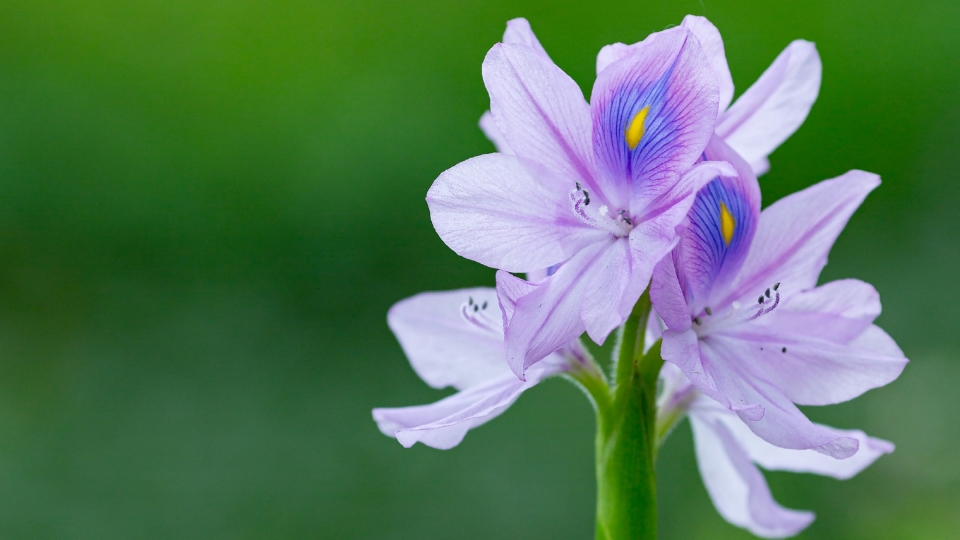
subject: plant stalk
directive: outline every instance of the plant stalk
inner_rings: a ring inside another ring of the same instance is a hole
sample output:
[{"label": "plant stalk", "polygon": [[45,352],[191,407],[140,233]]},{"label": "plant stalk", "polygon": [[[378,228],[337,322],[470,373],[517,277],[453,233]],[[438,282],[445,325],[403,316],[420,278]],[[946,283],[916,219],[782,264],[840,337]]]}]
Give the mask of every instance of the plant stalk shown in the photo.
[{"label": "plant stalk", "polygon": [[663,362],[660,356],[660,342],[655,343],[645,356],[643,352],[645,331],[650,310],[649,294],[645,292],[634,308],[630,316],[619,332],[612,397],[603,408],[597,406],[596,467],[598,495],[597,502],[597,540],[652,540],[656,539],[657,523],[655,460],[656,456],[656,399],[657,379]]}]

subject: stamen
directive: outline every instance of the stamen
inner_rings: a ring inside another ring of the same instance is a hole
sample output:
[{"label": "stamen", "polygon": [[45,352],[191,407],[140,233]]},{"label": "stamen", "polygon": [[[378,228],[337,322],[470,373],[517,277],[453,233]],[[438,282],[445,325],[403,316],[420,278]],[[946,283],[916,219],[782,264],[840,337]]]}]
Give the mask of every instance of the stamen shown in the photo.
[{"label": "stamen", "polygon": [[471,302],[473,298],[470,298],[468,303],[462,304],[461,311],[461,315],[466,322],[485,332],[499,333],[500,329],[498,327],[497,321],[490,317],[487,313],[482,311],[479,304]]},{"label": "stamen", "polygon": [[[751,321],[756,319],[775,310],[778,306],[780,301],[781,295],[777,292],[775,296],[773,304],[768,307],[761,307],[758,312],[747,320]],[[759,300],[759,304],[764,304],[764,298],[762,295]]]},{"label": "stamen", "polygon": [[765,294],[766,298],[768,298],[768,300],[771,296],[771,291],[768,287],[768,289],[766,289]]},{"label": "stamen", "polygon": [[787,352],[787,348],[785,347],[782,348],[782,353],[786,353]]},{"label": "stamen", "polygon": [[697,329],[697,333],[702,335],[711,333],[757,319],[775,310],[779,305],[781,298],[780,292],[773,292],[774,288],[769,289],[771,296],[769,302],[765,292],[757,298],[756,311],[751,314],[740,312],[741,304],[738,300],[731,303],[731,309],[723,311],[714,318],[712,308],[706,306],[703,311],[712,318],[702,321],[699,316],[692,319],[695,324],[702,327]]},{"label": "stamen", "polygon": [[773,290],[776,291],[777,291],[780,285],[780,282],[778,282],[773,286]]},{"label": "stamen", "polygon": [[574,214],[584,223],[614,235],[618,238],[628,236],[633,227],[632,221],[625,215],[626,211],[621,211],[615,215],[611,215],[610,208],[606,205],[601,205],[598,209],[588,208],[590,201],[588,190],[582,189],[578,181],[576,189],[570,191],[569,195],[573,208]]},{"label": "stamen", "polygon": [[485,310],[487,308],[488,302],[486,301],[484,301],[482,305],[481,309]]}]

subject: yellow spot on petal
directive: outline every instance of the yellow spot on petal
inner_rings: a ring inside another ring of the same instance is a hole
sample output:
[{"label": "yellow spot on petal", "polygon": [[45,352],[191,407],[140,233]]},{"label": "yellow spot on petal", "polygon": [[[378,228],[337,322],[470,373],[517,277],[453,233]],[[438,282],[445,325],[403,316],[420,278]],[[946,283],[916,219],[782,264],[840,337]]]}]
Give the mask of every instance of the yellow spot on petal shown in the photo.
[{"label": "yellow spot on petal", "polygon": [[646,106],[639,111],[634,117],[625,131],[625,138],[630,150],[634,150],[638,145],[642,138],[645,132],[645,120],[649,111],[650,106]]},{"label": "yellow spot on petal", "polygon": [[720,205],[720,218],[721,232],[725,241],[726,245],[729,245],[732,240],[735,231],[736,221],[724,203],[721,200]]}]

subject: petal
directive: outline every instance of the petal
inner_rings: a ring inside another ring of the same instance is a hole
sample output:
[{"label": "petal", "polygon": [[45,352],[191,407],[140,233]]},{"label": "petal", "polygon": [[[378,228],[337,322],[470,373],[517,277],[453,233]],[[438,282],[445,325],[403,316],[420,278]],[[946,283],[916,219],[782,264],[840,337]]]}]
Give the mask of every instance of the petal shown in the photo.
[{"label": "petal", "polygon": [[746,402],[740,395],[736,395],[731,398],[728,392],[723,391],[713,375],[716,370],[710,369],[710,365],[704,363],[704,357],[701,351],[701,343],[693,330],[677,331],[668,329],[663,331],[662,338],[661,355],[664,360],[678,367],[691,382],[706,395],[716,400],[728,408],[732,409],[736,408],[751,411],[751,417],[757,419],[762,418],[763,413],[762,409]]},{"label": "petal", "polygon": [[775,501],[763,476],[724,424],[708,416],[700,415],[691,410],[690,419],[693,431],[699,471],[710,496],[719,513],[730,523],[748,530],[755,535],[767,538],[781,538],[795,535],[808,526],[814,519],[813,513],[785,509]]},{"label": "petal", "polygon": [[632,236],[630,240],[620,239],[613,242],[608,249],[604,250],[582,278],[588,281],[581,309],[581,316],[588,334],[595,342],[602,345],[608,335],[628,318],[632,310],[648,283],[651,270],[637,265],[638,261],[634,255]]},{"label": "petal", "polygon": [[516,18],[507,22],[507,28],[503,36],[502,43],[512,43],[526,45],[532,49],[546,60],[552,62],[546,52],[533,32],[529,22],[524,18]]},{"label": "petal", "polygon": [[757,437],[744,422],[731,413],[725,415],[717,417],[728,429],[753,462],[768,470],[777,470],[801,473],[811,473],[841,479],[851,478],[870,465],[880,457],[893,451],[895,446],[887,441],[870,437],[860,430],[840,430],[826,426],[820,426],[833,432],[839,437],[855,438],[859,443],[859,451],[850,458],[839,460],[812,450],[794,450],[781,448],[770,444]]},{"label": "petal", "polygon": [[506,272],[497,272],[496,280],[497,286],[497,295],[502,314],[503,328],[508,327],[515,311],[517,303],[522,297],[536,289],[537,283],[533,281],[525,281],[514,276]]},{"label": "petal", "polygon": [[451,291],[422,293],[398,302],[388,311],[388,324],[396,336],[416,373],[434,389],[450,386],[461,389],[511,373],[504,359],[502,321],[497,309],[497,298],[495,290],[490,288],[476,288]]},{"label": "petal", "polygon": [[807,116],[819,92],[822,68],[819,56],[813,43],[800,40],[791,43],[751,87],[717,120],[716,133],[723,138],[754,167],[756,174],[762,174],[769,165],[766,161],[767,156],[800,127]]},{"label": "petal", "polygon": [[[729,344],[730,352],[737,356],[742,367],[776,387],[790,400],[801,405],[826,405],[840,403],[856,398],[868,390],[886,385],[898,377],[908,362],[901,353],[893,355],[884,350],[879,351],[860,346],[860,342],[838,343],[822,338],[823,334],[817,331],[819,324],[804,324],[817,316],[809,313],[805,318],[797,317],[774,318],[771,313],[769,326],[743,325],[745,329],[724,334],[733,337]],[[829,323],[840,328],[850,323],[850,319],[832,318]],[[864,330],[862,322],[853,320],[853,325]],[[883,332],[878,327],[873,332]]]},{"label": "petal", "polygon": [[511,149],[518,155],[539,162],[554,172],[564,194],[578,182],[593,189],[594,169],[590,135],[590,112],[579,86],[567,75],[548,59],[529,46],[517,43],[496,44],[487,54],[482,69],[484,82],[490,95],[492,114],[501,133]]},{"label": "petal", "polygon": [[698,313],[712,302],[711,293],[715,287],[723,291],[723,286],[736,276],[751,245],[760,213],[760,192],[759,185],[749,166],[719,138],[713,137],[705,155],[712,159],[728,159],[735,168],[735,175],[719,176],[698,192],[688,215],[688,222],[681,232],[679,243],[674,255],[677,268],[681,268],[680,282],[694,313]]},{"label": "petal", "polygon": [[881,312],[879,295],[874,287],[867,283],[854,279],[845,279],[830,282],[799,294],[794,295],[784,300],[784,309],[796,312],[805,312],[836,316],[871,323]]},{"label": "petal", "polygon": [[648,318],[645,332],[644,351],[645,354],[652,346],[656,342],[662,339],[663,325],[662,321],[655,311],[653,311]]},{"label": "petal", "polygon": [[[722,39],[716,27],[705,18],[699,16],[687,15],[684,19],[682,26],[691,32],[699,41],[718,83],[719,94],[718,113],[726,110],[732,99],[734,91],[734,86],[725,55]],[[622,43],[615,43],[603,47],[597,56],[596,71],[598,75],[605,69],[615,62],[631,54],[642,42],[631,45],[626,45]]]},{"label": "petal", "polygon": [[615,43],[602,47],[598,54],[596,65],[596,72],[598,76],[604,70],[612,64],[630,55],[640,44],[627,45],[622,43]]},{"label": "petal", "polygon": [[428,191],[427,200],[434,226],[443,241],[459,255],[491,267],[513,271],[524,271],[545,268],[563,261],[590,243],[604,237],[605,233],[584,225],[573,213],[567,189],[559,188],[552,181],[553,175],[534,162],[517,157],[500,154],[488,154],[469,159],[442,173]]},{"label": "petal", "polygon": [[479,121],[479,127],[486,137],[492,142],[499,153],[511,155],[515,154],[500,131],[490,111],[486,111],[481,117]]},{"label": "petal", "polygon": [[593,144],[607,202],[614,208],[625,209],[629,201],[631,213],[637,214],[638,201],[650,201],[671,188],[701,155],[712,133],[718,103],[716,80],[698,41],[684,28],[675,28],[652,35],[636,46],[628,56],[612,64],[600,73],[594,86],[591,99],[591,110],[593,121]]},{"label": "petal", "polygon": [[664,322],[666,327],[678,332],[688,330],[692,324],[689,307],[683,293],[676,270],[674,256],[663,257],[655,269],[650,286],[650,296],[652,304],[657,313]]},{"label": "petal", "polygon": [[[658,411],[663,408],[663,405],[668,402],[679,392],[689,389],[692,385],[677,366],[667,361],[662,367],[659,376],[659,384],[662,389],[659,393],[657,400],[657,405]],[[710,402],[717,403],[709,398],[704,398]],[[648,325],[648,332],[651,330]],[[720,410],[726,410],[724,407]]]},{"label": "petal", "polygon": [[881,329],[874,325],[870,325],[860,336],[850,343],[851,346],[881,354],[891,357],[904,357],[903,353],[892,338]]},{"label": "petal", "polygon": [[788,298],[795,293],[813,288],[827,260],[827,254],[852,214],[859,206],[869,192],[879,185],[879,177],[870,173],[854,170],[834,179],[823,181],[811,187],[783,198],[764,210],[760,215],[755,236],[740,271],[718,304],[726,304],[734,300],[755,298],[767,288],[779,282],[781,295]]},{"label": "petal", "polygon": [[543,363],[554,370],[531,369],[526,382],[518,380],[514,374],[510,373],[462,391],[432,404],[412,407],[373,409],[373,416],[381,431],[387,436],[395,436],[402,445],[408,448],[419,442],[438,449],[448,449],[458,445],[469,429],[479,426],[501,414],[526,390],[534,386],[544,378],[559,371],[560,363]]},{"label": "petal", "polygon": [[779,447],[800,450],[812,449],[838,459],[844,459],[856,453],[859,442],[855,439],[835,432],[827,428],[813,424],[793,403],[783,392],[780,387],[758,377],[742,365],[752,359],[743,356],[745,351],[738,340],[718,335],[711,335],[708,340],[703,340],[700,347],[705,366],[715,381],[720,392],[726,396],[741,396],[746,402],[760,405],[764,410],[763,418],[757,419],[747,418],[742,411],[738,413],[752,431],[766,441]]},{"label": "petal", "polygon": [[527,369],[551,353],[575,339],[586,330],[581,315],[581,307],[588,280],[584,278],[591,266],[613,242],[612,237],[609,242],[599,242],[580,252],[558,268],[553,275],[537,283],[517,283],[523,281],[502,271],[497,273],[497,290],[504,307],[505,346],[508,363],[518,377],[524,378]]},{"label": "petal", "polygon": [[[515,43],[525,45],[531,48],[546,60],[552,62],[532,30],[528,21],[523,18],[517,18],[507,22],[507,27],[503,37],[503,43]],[[480,119],[480,127],[487,138],[493,142],[498,152],[508,154],[515,154],[500,131],[491,112],[487,110]]]},{"label": "petal", "polygon": [[718,109],[720,113],[724,112],[730,104],[734,93],[734,85],[725,54],[722,38],[716,27],[705,17],[688,15],[683,20],[682,26],[688,29],[696,36],[702,47],[717,80],[719,89],[719,100]]},{"label": "petal", "polygon": [[743,430],[751,434],[753,442],[746,447],[753,461],[768,470],[777,470],[801,473],[811,473],[843,480],[851,478],[869,466],[882,456],[891,453],[895,448],[893,444],[884,440],[870,437],[860,430],[840,430],[829,428],[839,436],[854,438],[859,442],[859,451],[847,459],[836,459],[812,450],[792,450],[780,448],[769,444],[752,434],[747,427]]}]

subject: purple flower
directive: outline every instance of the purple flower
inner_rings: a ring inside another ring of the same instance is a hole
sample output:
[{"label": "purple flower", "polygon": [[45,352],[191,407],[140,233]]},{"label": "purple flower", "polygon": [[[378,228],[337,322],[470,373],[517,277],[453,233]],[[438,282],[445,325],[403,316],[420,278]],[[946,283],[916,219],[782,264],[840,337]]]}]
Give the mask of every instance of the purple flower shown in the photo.
[{"label": "purple flower", "polygon": [[826,263],[828,251],[855,209],[879,182],[878,176],[855,170],[782,199],[760,213],[760,195],[756,179],[743,170],[744,164],[731,155],[730,160],[742,175],[717,179],[698,193],[676,249],[657,266],[651,286],[651,301],[664,323],[662,358],[678,366],[697,388],[740,416],[752,431],[771,444],[788,449],[813,449],[841,460],[858,452],[858,439],[810,422],[795,405],[825,405],[847,401],[870,389],[887,384],[899,376],[907,361],[893,340],[872,322],[880,313],[879,295],[870,285],[856,280],[839,280],[817,287],[818,274]]},{"label": "purple flower", "polygon": [[[716,134],[751,165],[755,175],[759,176],[769,169],[768,155],[792,134],[804,121],[817,96],[820,87],[822,67],[819,56],[813,43],[802,40],[793,41],[751,87],[731,106],[734,88],[719,31],[706,18],[688,15],[681,24],[697,37],[708,59],[719,86],[719,112],[716,124]],[[631,46],[618,43],[604,47],[597,56],[597,74],[641,46],[642,42]],[[492,133],[485,129],[489,137]]]},{"label": "purple flower", "polygon": [[528,371],[527,381],[519,381],[504,361],[502,324],[494,288],[477,288],[453,291],[423,293],[397,303],[388,313],[388,322],[418,375],[433,388],[455,387],[459,392],[432,404],[412,407],[374,409],[373,416],[383,434],[395,437],[406,448],[419,441],[434,448],[449,449],[459,444],[468,430],[489,421],[503,412],[526,390],[534,386],[544,378],[586,365],[583,354],[577,342],[549,356]]},{"label": "purple flower", "polygon": [[814,519],[814,513],[783,508],[775,501],[765,480],[757,465],[769,470],[812,473],[842,479],[853,477],[882,455],[894,451],[893,443],[869,437],[861,431],[836,429],[825,426],[817,426],[840,437],[858,440],[860,451],[850,459],[837,460],[812,450],[790,450],[771,445],[755,435],[735,414],[712,399],[701,394],[675,365],[666,363],[661,372],[663,392],[659,401],[659,416],[672,425],[686,413],[690,418],[698,464],[703,481],[717,510],[727,521],[761,537],[778,538],[793,536],[808,526]]},{"label": "purple flower", "polygon": [[[654,34],[604,70],[596,80],[589,106],[576,83],[551,61],[523,19],[510,21],[503,43],[493,46],[483,63],[483,77],[491,98],[491,112],[481,124],[496,127],[494,136],[505,153],[477,156],[442,173],[426,196],[434,225],[444,242],[462,256],[501,270],[496,277],[501,299],[509,288],[517,304],[510,316],[504,311],[505,351],[509,366],[521,379],[529,367],[586,331],[599,344],[626,319],[648,282],[655,265],[676,243],[676,225],[684,218],[698,189],[722,172],[734,174],[727,164],[706,162],[695,167],[714,130],[718,100],[717,82],[698,41],[685,27]],[[550,268],[547,278],[526,283],[506,272],[536,271]]]}]

